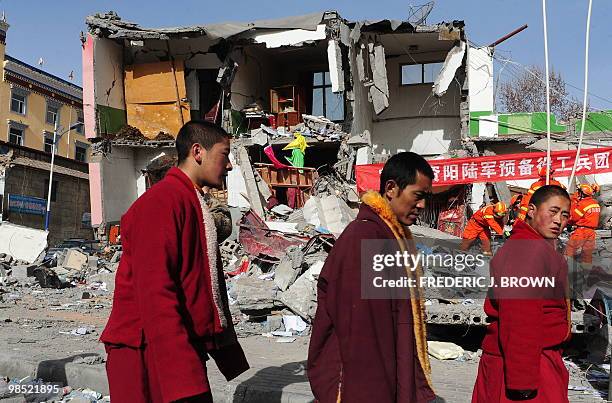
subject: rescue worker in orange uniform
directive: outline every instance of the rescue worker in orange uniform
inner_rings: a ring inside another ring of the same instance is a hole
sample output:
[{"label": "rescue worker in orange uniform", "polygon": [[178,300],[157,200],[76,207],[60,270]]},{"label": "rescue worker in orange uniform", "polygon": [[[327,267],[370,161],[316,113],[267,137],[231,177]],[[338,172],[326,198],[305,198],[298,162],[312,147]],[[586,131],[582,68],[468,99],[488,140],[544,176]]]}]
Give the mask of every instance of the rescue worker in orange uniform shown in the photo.
[{"label": "rescue worker in orange uniform", "polygon": [[[577,192],[579,198],[572,204],[571,215],[569,224],[576,228],[572,233],[569,239],[566,249],[566,256],[574,257],[578,254],[580,262],[588,264],[592,263],[592,254],[595,248],[596,236],[595,231],[599,224],[601,207],[594,197],[594,191],[593,186],[586,184],[581,184]],[[598,189],[597,184],[594,188]]]},{"label": "rescue worker in orange uniform", "polygon": [[469,250],[470,246],[478,239],[480,238],[483,254],[492,255],[491,246],[491,228],[499,235],[504,235],[504,217],[507,213],[507,206],[503,201],[498,203],[484,207],[473,214],[466,227],[463,234],[463,240],[461,246],[461,250],[465,251]]},{"label": "rescue worker in orange uniform", "polygon": [[512,197],[510,201],[509,214],[508,225],[512,226],[518,217],[519,214],[521,210],[520,209],[520,205],[524,195],[520,194],[519,194],[512,196]]},{"label": "rescue worker in orange uniform", "polygon": [[[539,179],[531,185],[528,191],[523,197],[520,204],[520,212],[517,218],[524,221],[526,217],[528,209],[529,204],[531,197],[535,191],[546,184],[546,180],[548,168],[544,166],[538,170]],[[566,187],[556,180],[552,178],[553,170],[551,170],[550,175],[551,175],[549,184],[559,186],[564,188]]]}]

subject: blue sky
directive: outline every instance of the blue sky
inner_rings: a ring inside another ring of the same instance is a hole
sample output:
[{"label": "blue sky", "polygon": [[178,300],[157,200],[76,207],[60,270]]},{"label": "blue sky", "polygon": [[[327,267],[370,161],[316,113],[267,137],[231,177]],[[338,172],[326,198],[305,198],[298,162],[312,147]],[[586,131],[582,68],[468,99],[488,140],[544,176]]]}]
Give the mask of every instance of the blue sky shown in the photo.
[{"label": "blue sky", "polygon": [[[217,1],[189,0],[162,1],[158,0],[56,0],[52,1],[34,0],[0,0],[0,10],[5,11],[10,27],[7,36],[7,53],[33,65],[42,57],[45,62],[42,69],[66,79],[73,69],[75,84],[81,84],[81,60],[79,32],[87,30],[84,21],[87,15],[114,9],[122,18],[150,27],[193,25],[234,20],[244,21],[282,17],[332,9],[338,10],[343,17],[354,20],[387,18],[404,19],[408,14],[408,4],[423,4],[425,0],[405,1],[380,0],[298,1],[245,0]],[[501,45],[496,52],[498,56],[511,59],[523,65],[544,65],[541,4],[540,0],[438,0],[428,19],[429,23],[454,20],[465,20],[469,40],[478,44],[487,44],[525,23],[529,24],[529,28]],[[566,81],[580,89],[568,88],[571,94],[581,100],[584,75],[584,44],[587,4],[586,0],[548,0],[549,51],[552,68],[561,72]],[[598,109],[612,109],[612,80],[610,76],[612,60],[610,45],[612,41],[612,3],[608,0],[594,0],[591,30],[589,88],[591,106]],[[504,69],[500,80],[510,79],[523,68],[514,64]],[[496,71],[502,70],[496,64]]]}]

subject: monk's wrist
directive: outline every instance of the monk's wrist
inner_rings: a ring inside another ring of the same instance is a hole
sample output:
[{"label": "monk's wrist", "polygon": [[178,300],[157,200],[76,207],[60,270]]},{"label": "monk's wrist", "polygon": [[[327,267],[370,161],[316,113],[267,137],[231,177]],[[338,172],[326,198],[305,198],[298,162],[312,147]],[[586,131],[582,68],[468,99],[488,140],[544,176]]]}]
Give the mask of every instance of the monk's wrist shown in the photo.
[{"label": "monk's wrist", "polygon": [[509,400],[518,401],[524,401],[534,399],[537,395],[537,389],[529,390],[506,389],[506,395]]}]

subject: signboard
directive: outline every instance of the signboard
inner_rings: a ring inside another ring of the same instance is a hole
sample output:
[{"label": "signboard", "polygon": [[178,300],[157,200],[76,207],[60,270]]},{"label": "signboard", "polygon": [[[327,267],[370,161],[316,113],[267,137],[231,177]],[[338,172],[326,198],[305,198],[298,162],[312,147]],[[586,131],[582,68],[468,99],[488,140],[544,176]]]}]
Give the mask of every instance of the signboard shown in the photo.
[{"label": "signboard", "polygon": [[[480,183],[537,178],[539,168],[546,165],[546,153],[541,151],[536,153],[525,153],[466,158],[434,160],[429,160],[435,175],[433,186],[443,186],[463,184]],[[585,175],[612,172],[612,147],[583,149],[577,161],[576,175]],[[372,164],[368,165],[355,165],[355,171],[358,191],[378,190],[380,185],[380,173],[385,164]],[[553,177],[570,177],[576,154],[576,150],[567,150],[551,152],[552,167],[554,171]]]},{"label": "signboard", "polygon": [[40,215],[44,216],[46,213],[46,207],[47,201],[44,199],[35,197],[13,194],[8,194],[8,208],[10,212],[13,212],[29,214]]}]

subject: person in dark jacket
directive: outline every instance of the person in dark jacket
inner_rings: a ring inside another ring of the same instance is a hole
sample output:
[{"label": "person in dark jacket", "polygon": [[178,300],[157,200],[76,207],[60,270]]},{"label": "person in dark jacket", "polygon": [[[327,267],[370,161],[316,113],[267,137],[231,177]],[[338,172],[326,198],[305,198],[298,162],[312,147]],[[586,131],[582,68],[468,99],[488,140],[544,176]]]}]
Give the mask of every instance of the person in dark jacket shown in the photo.
[{"label": "person in dark jacket", "polygon": [[[357,217],[343,232],[330,252],[318,280],[318,305],[309,346],[308,363],[308,377],[314,395],[318,403],[400,403],[412,403],[431,402],[435,397],[431,382],[425,331],[423,298],[418,287],[408,289],[398,298],[365,298],[362,294],[362,277],[368,275],[360,269],[364,263],[360,251],[367,241],[385,240],[401,249],[417,253],[409,228],[416,221],[430,195],[434,173],[425,159],[411,152],[404,152],[391,157],[382,170],[379,191],[367,192],[362,198],[363,203]],[[419,269],[407,273],[418,281],[420,273]]]}]

